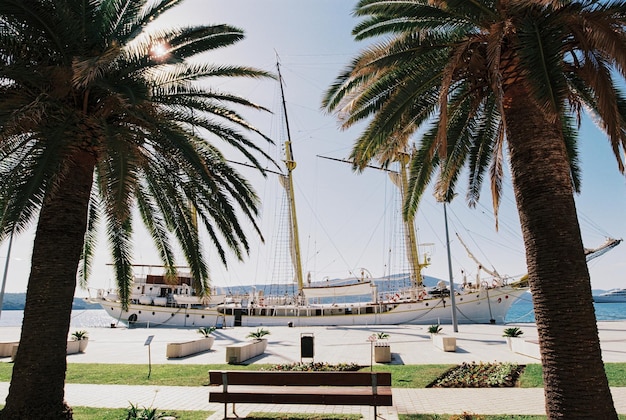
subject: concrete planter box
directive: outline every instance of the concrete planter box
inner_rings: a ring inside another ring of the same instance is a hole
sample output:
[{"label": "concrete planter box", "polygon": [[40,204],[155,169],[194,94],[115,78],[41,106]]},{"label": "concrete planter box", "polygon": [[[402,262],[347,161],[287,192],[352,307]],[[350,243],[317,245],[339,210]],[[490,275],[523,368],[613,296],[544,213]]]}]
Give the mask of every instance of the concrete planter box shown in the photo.
[{"label": "concrete planter box", "polygon": [[507,345],[508,349],[512,351],[512,340],[516,337],[505,337],[505,338]]},{"label": "concrete planter box", "polygon": [[67,344],[67,354],[75,354],[80,352],[80,342],[83,340],[77,340],[73,341],[68,341]]},{"label": "concrete planter box", "polygon": [[233,364],[241,363],[249,359],[264,353],[267,346],[267,339],[257,339],[257,340],[235,344],[226,347],[226,363]]},{"label": "concrete planter box", "polygon": [[374,345],[374,361],[377,363],[387,363],[391,362],[391,351],[390,346],[388,342],[376,342]]},{"label": "concrete planter box", "polygon": [[[88,344],[88,339],[83,339],[81,340],[73,340],[67,341],[66,353],[67,355],[80,353],[84,352]],[[19,346],[19,342],[14,342],[12,346],[10,356],[11,354],[11,360],[14,361]]]},{"label": "concrete planter box", "polygon": [[432,341],[434,346],[446,352],[456,352],[456,337],[452,337],[439,334],[432,334]]},{"label": "concrete planter box", "polygon": [[[88,339],[83,339],[81,340],[73,340],[67,341],[66,353],[67,355],[80,353],[84,352],[88,344]],[[12,347],[10,355],[13,362],[18,349],[19,342],[15,342]]]},{"label": "concrete planter box", "polygon": [[528,340],[518,337],[506,337],[508,345],[511,351],[526,356],[540,360],[541,358],[538,341],[532,341]]},{"label": "concrete planter box", "polygon": [[88,344],[89,343],[88,338],[84,338],[80,340],[78,340],[79,346],[79,352],[81,352],[81,353],[85,351]]},{"label": "concrete planter box", "polygon": [[88,344],[88,339],[84,338],[80,340],[72,340],[67,342],[67,354],[71,354],[80,353],[84,352]]},{"label": "concrete planter box", "polygon": [[1,342],[0,345],[0,357],[8,357],[12,356],[13,347],[18,345],[20,341],[16,341],[14,342]]},{"label": "concrete planter box", "polygon": [[172,343],[168,343],[166,349],[166,358],[178,358],[197,353],[205,351],[210,350],[215,340],[213,336],[187,342]]}]

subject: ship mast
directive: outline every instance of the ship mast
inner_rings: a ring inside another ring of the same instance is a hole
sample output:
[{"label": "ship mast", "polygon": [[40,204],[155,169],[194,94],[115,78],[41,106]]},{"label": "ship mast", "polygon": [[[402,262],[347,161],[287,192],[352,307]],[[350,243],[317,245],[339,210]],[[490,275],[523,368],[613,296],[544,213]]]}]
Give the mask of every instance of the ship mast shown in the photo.
[{"label": "ship mast", "polygon": [[[584,250],[587,262],[602,255],[618,245],[622,242],[622,239],[607,238],[606,242],[598,247],[591,249],[585,248]],[[477,259],[470,250],[468,246],[464,242],[458,232],[456,235],[459,241],[466,251],[468,255],[478,266],[479,271],[477,274],[478,276],[481,269],[491,276],[501,282],[505,280],[497,271],[495,268],[490,270]],[[528,274],[524,274],[519,280],[519,282],[524,282],[528,279]]]},{"label": "ship mast", "polygon": [[[407,220],[403,219],[405,245],[407,257],[411,271],[410,276],[411,281],[414,286],[423,286],[423,277],[421,272],[423,268],[429,265],[428,256],[424,253],[424,260],[420,261],[418,244],[415,230],[414,215]],[[404,203],[408,190],[408,182],[407,165],[410,159],[410,154],[405,152],[396,152],[396,160],[399,165],[399,170],[395,171],[382,167],[370,165],[364,165],[367,167],[388,172],[390,178],[394,185],[400,190],[401,202]],[[317,156],[322,158],[346,163],[355,164],[351,161],[323,156]]]},{"label": "ship mast", "polygon": [[621,243],[622,239],[607,238],[605,243],[596,248],[590,249],[585,248],[584,250],[586,257],[587,262],[600,256],[605,254],[607,252]]},{"label": "ship mast", "polygon": [[[426,260],[424,264],[420,263],[419,258],[418,246],[415,232],[414,217],[410,217],[408,220],[404,220],[405,230],[404,228],[407,250],[407,255],[411,270],[411,280],[414,286],[422,286],[423,282],[423,279],[421,271],[423,267],[427,265]],[[400,169],[400,186],[402,201],[404,204],[408,188],[408,179],[406,167],[409,160],[409,155],[406,153],[401,153],[399,157]]]},{"label": "ship mast", "polygon": [[281,75],[279,62],[277,60],[277,69],[281,95],[282,104],[285,120],[287,139],[284,144],[285,150],[285,163],[287,171],[287,175],[283,179],[285,187],[287,191],[289,206],[291,227],[290,234],[290,242],[292,249],[292,256],[296,279],[298,286],[299,293],[302,293],[303,285],[303,273],[301,259],[299,236],[293,182],[292,172],[296,167],[296,163],[293,157],[289,124],[287,116],[287,111],[284,92],[282,75]]},{"label": "ship mast", "polygon": [[464,242],[458,233],[456,235],[458,239],[461,244],[465,249],[467,253],[469,258],[470,258],[477,264],[479,269],[484,271],[491,276],[497,279],[502,280],[502,276],[498,273],[496,269],[494,268],[490,270],[475,257],[468,247]]}]

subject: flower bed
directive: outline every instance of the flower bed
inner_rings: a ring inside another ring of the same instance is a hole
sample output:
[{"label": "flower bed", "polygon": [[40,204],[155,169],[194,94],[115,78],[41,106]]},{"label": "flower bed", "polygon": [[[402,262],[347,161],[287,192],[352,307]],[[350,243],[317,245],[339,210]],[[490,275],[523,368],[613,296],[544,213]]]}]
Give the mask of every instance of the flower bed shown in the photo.
[{"label": "flower bed", "polygon": [[514,387],[519,377],[525,366],[512,363],[464,363],[449,370],[426,387],[452,388],[485,387]]},{"label": "flower bed", "polygon": [[279,364],[263,370],[274,371],[358,371],[362,366],[352,363],[343,363],[331,365],[332,364],[317,362],[311,362],[305,363],[299,362],[301,363]]}]

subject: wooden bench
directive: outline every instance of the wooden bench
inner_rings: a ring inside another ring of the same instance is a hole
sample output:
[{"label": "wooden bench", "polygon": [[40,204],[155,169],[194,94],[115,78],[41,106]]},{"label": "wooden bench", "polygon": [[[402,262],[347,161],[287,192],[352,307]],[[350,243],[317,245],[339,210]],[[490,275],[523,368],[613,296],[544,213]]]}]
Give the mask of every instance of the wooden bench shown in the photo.
[{"label": "wooden bench", "polygon": [[374,407],[374,417],[377,418],[377,406],[392,406],[391,372],[314,372],[276,371],[209,371],[210,384],[216,388],[209,393],[209,402],[215,402],[224,403],[224,419],[227,419],[227,409],[228,403],[233,403],[233,413],[236,417],[235,408],[236,403],[299,404],[334,405],[366,405]]}]

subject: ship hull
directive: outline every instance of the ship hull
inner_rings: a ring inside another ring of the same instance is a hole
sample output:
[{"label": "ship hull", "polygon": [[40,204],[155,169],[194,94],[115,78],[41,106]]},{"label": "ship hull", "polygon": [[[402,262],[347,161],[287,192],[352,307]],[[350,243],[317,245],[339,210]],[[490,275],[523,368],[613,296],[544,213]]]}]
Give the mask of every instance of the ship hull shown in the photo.
[{"label": "ship hull", "polygon": [[[452,307],[450,297],[445,296],[417,300],[393,302],[310,305],[293,305],[243,306],[235,304],[201,308],[185,307],[167,307],[134,303],[129,305],[128,310],[123,310],[121,303],[116,301],[96,300],[117,322],[135,325],[197,328],[205,326],[246,327],[273,326],[329,326],[417,324],[421,325],[448,324],[452,322]],[[510,306],[524,294],[526,290],[504,286],[455,296],[458,323],[492,323],[503,324]]]},{"label": "ship hull", "polygon": [[592,300],[596,303],[626,303],[626,297],[602,297],[594,296]]},{"label": "ship hull", "polygon": [[626,303],[626,289],[618,289],[610,292],[604,293],[600,295],[594,295],[592,300],[596,303]]}]

